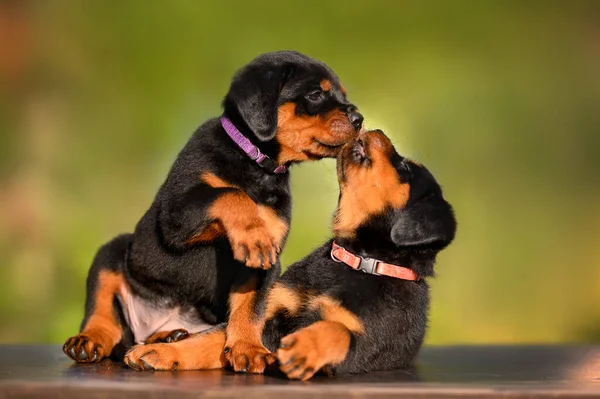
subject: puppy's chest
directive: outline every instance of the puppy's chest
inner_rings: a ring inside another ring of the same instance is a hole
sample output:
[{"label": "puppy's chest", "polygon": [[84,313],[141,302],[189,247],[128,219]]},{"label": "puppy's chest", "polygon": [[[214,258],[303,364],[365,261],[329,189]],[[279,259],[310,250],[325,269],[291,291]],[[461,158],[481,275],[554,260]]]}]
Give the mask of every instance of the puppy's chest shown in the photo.
[{"label": "puppy's chest", "polygon": [[365,308],[369,308],[373,303],[379,300],[383,294],[389,292],[389,289],[385,283],[376,276],[372,276],[352,270],[347,270],[343,273],[339,273],[336,277],[335,284],[326,291],[341,303],[345,304],[349,309],[355,312],[360,312]]},{"label": "puppy's chest", "polygon": [[332,299],[354,313],[361,315],[367,314],[383,307],[392,307],[414,296],[414,287],[411,286],[412,282],[406,282],[392,279],[387,277],[370,275],[351,269],[345,265],[335,264],[329,264],[327,268],[313,268],[302,277],[303,281],[302,287],[305,292],[313,292],[315,296],[323,296]]}]

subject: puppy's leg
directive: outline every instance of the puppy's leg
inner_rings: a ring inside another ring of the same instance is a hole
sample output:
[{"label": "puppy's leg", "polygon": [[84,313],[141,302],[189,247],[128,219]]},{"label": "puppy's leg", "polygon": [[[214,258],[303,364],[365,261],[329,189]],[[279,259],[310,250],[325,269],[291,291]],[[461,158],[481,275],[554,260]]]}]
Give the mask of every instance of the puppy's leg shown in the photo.
[{"label": "puppy's leg", "polygon": [[130,367],[137,370],[195,370],[220,369],[226,367],[228,363],[224,356],[225,336],[225,325],[220,325],[212,329],[191,335],[187,339],[172,343],[159,343],[134,346],[126,355],[124,361]]},{"label": "puppy's leg", "polygon": [[270,269],[276,262],[278,254],[288,231],[288,223],[279,217],[273,209],[256,203],[242,190],[209,173],[205,173],[202,178],[202,182],[189,190],[183,195],[164,202],[161,208],[160,225],[165,241],[168,245],[177,249],[184,249],[192,244],[212,242],[220,237],[226,236],[230,242],[234,258],[252,268]]},{"label": "puppy's leg", "polygon": [[98,251],[88,275],[85,311],[85,315],[79,334],[68,339],[63,346],[63,350],[67,356],[78,362],[97,362],[106,357],[110,356],[116,346],[120,343],[126,346],[131,345],[129,335],[129,328],[126,326],[117,296],[126,283],[122,271],[126,256],[127,249],[131,240],[131,235],[123,235],[116,238],[104,246]]},{"label": "puppy's leg", "polygon": [[225,349],[226,357],[235,371],[253,373],[263,373],[266,367],[276,361],[275,355],[270,352],[263,344],[262,335],[265,322],[264,318],[267,295],[279,273],[279,267],[265,272],[254,272],[249,276],[235,284],[229,298],[229,307],[230,311],[227,328],[227,340]]},{"label": "puppy's leg", "polygon": [[344,361],[350,348],[352,334],[344,325],[338,322],[326,321],[319,321],[283,338],[277,352],[280,368],[290,379],[308,380],[317,372],[325,366],[338,364]]},{"label": "puppy's leg", "polygon": [[[273,364],[276,359],[262,344],[261,338],[266,294],[278,273],[279,267],[268,272],[248,271],[240,280],[230,295],[230,312],[229,323],[204,332],[187,336],[180,329],[167,333],[158,333],[148,339],[148,344],[135,346],[125,357],[125,363],[136,370],[192,370],[225,368],[229,363],[238,371],[246,371],[254,373],[262,373],[268,364]],[[171,343],[155,343],[168,341],[171,336]],[[173,335],[180,337],[176,340]]]},{"label": "puppy's leg", "polygon": [[281,341],[277,354],[281,369],[289,378],[307,380],[324,367],[338,365],[346,359],[351,347],[352,339],[360,340],[364,332],[363,322],[353,312],[342,306],[336,299],[323,295],[312,298],[308,304],[309,307],[319,312],[322,320],[285,337]]},{"label": "puppy's leg", "polygon": [[258,205],[253,201],[240,189],[222,194],[209,206],[208,213],[210,218],[218,221],[223,227],[230,242],[233,253],[235,259],[253,268],[269,269],[276,263],[281,243],[276,241],[265,221],[260,217]]}]

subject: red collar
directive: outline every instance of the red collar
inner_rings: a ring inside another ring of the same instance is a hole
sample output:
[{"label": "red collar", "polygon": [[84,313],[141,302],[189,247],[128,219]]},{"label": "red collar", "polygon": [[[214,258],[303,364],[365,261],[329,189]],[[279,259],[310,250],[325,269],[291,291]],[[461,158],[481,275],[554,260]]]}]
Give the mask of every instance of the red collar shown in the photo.
[{"label": "red collar", "polygon": [[342,262],[349,266],[355,270],[374,275],[378,275],[387,276],[410,281],[417,281],[421,279],[414,271],[408,268],[390,264],[371,258],[365,258],[355,255],[333,242],[331,253],[331,258],[336,262]]}]

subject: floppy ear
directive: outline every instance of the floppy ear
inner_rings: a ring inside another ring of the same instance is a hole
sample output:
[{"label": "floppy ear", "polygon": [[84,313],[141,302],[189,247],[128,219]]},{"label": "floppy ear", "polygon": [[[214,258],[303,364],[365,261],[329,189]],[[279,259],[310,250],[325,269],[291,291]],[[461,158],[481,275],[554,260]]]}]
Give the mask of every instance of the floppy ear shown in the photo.
[{"label": "floppy ear", "polygon": [[454,238],[456,227],[456,223],[451,206],[443,199],[439,197],[431,198],[432,197],[420,201],[398,212],[391,231],[391,238],[395,245],[400,246],[409,246],[428,245],[435,244],[443,247],[449,244]]},{"label": "floppy ear", "polygon": [[277,104],[282,87],[292,74],[292,65],[258,65],[250,65],[239,71],[233,80],[229,91],[224,101],[225,105],[233,106],[247,125],[261,141],[272,140],[276,133],[278,116],[277,111]]}]

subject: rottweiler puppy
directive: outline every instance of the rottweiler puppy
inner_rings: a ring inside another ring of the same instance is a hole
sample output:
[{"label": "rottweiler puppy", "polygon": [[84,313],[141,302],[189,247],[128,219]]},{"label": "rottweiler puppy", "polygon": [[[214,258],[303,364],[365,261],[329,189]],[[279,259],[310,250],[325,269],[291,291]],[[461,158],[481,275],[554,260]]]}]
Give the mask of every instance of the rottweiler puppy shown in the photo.
[{"label": "rottweiler puppy", "polygon": [[199,127],[180,153],[149,209],[137,224],[134,233],[118,236],[98,250],[88,275],[85,314],[79,334],[67,340],[63,348],[66,355],[78,362],[96,362],[108,356],[122,357],[125,349],[136,343],[177,341],[225,322],[227,326],[216,339],[220,348],[209,364],[199,361],[186,364],[186,368],[219,368],[231,364],[236,371],[262,372],[266,364],[274,360],[260,340],[266,295],[280,272],[278,256],[287,238],[291,214],[291,204],[288,167],[294,163],[336,156],[343,145],[355,137],[361,128],[363,117],[347,99],[345,91],[334,72],[323,63],[297,52],[282,51],[261,55],[238,71],[223,102],[224,116],[207,121]]},{"label": "rottweiler puppy", "polygon": [[[440,187],[430,172],[423,166],[399,155],[387,137],[379,130],[363,133],[344,147],[337,160],[340,195],[334,222],[334,237],[304,259],[290,266],[269,291],[264,317],[263,342],[268,349],[277,353],[281,369],[289,378],[306,380],[322,369],[328,374],[356,373],[409,367],[424,340],[429,300],[429,288],[425,278],[433,275],[436,255],[454,239],[456,223],[451,206],[444,198]],[[128,364],[137,369],[169,370],[176,365],[179,369],[205,368],[216,363],[224,348],[225,324],[175,343],[161,343],[136,347],[126,357]]]},{"label": "rottweiler puppy", "polygon": [[429,287],[425,278],[433,276],[436,255],[454,239],[456,223],[451,206],[444,198],[440,187],[430,172],[423,166],[399,155],[388,138],[379,129],[362,134],[343,148],[337,161],[340,195],[333,228],[334,238],[302,260],[292,265],[275,284],[269,296],[265,315],[267,319],[263,335],[265,347],[277,352],[280,368],[289,378],[307,380],[322,369],[329,375],[394,369],[409,368],[423,341],[426,328],[429,299]]}]

